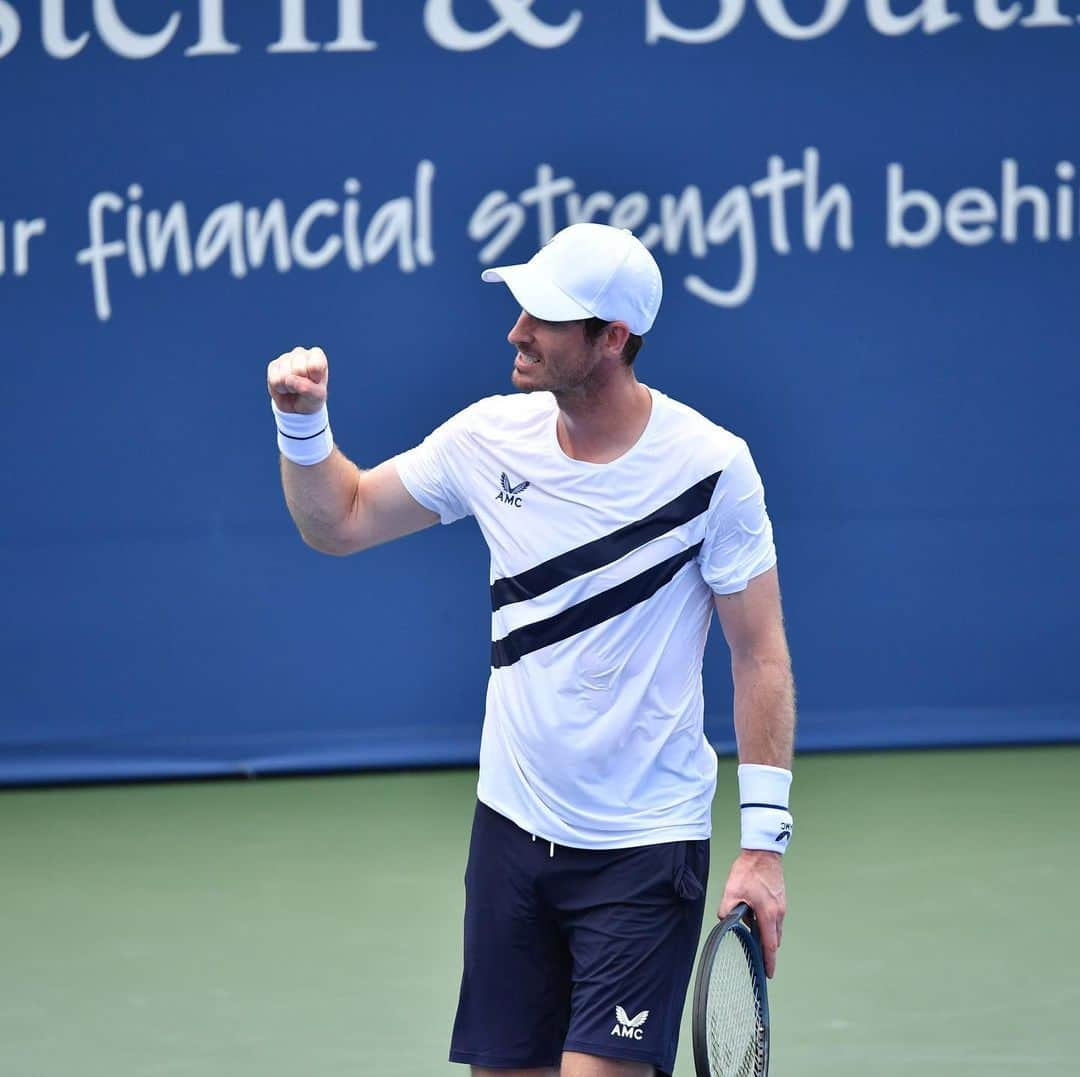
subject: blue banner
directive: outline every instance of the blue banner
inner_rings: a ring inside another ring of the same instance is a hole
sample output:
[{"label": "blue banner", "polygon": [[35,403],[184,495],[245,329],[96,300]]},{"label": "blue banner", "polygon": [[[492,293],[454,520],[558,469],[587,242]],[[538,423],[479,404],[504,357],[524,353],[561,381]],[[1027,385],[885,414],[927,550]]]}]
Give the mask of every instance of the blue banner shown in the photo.
[{"label": "blue banner", "polygon": [[[1080,2],[1072,0],[415,0],[283,0],[255,5],[228,0],[0,0],[0,327],[5,371],[1,783],[457,763],[476,759],[490,646],[486,551],[472,523],[433,529],[350,560],[323,558],[302,545],[284,507],[264,376],[267,362],[296,345],[324,347],[331,361],[330,406],[337,443],[363,467],[391,457],[475,398],[510,391],[512,297],[478,279],[484,265],[524,260],[563,225],[588,218],[633,229],[654,251],[665,277],[664,305],[636,365],[640,378],[747,438],[762,472],[776,534],[805,748],[1080,740],[1080,694],[1070,666],[1080,646],[1080,543],[1079,184]],[[704,668],[710,734],[731,747],[727,650],[716,630]]]}]

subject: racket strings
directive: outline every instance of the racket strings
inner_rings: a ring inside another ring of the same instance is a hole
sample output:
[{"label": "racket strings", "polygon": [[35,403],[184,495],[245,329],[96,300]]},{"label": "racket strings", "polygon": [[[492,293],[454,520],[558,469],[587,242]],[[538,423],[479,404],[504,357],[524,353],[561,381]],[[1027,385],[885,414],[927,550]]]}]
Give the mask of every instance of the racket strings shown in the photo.
[{"label": "racket strings", "polygon": [[754,1077],[765,1072],[765,1032],[760,1000],[752,969],[751,959],[742,940],[733,930],[726,935],[717,949],[710,972],[707,1005],[707,1040],[710,1071],[717,1077]]}]

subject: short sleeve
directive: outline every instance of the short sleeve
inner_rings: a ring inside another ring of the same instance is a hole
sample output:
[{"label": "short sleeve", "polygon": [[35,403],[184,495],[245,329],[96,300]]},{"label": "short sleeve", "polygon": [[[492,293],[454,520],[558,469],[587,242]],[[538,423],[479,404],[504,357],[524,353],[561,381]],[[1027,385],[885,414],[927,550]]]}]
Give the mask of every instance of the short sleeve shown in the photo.
[{"label": "short sleeve", "polygon": [[421,444],[393,458],[400,478],[409,493],[418,503],[439,515],[442,524],[449,524],[471,514],[465,485],[462,481],[463,463],[467,456],[467,424],[468,408],[445,422],[426,437]]},{"label": "short sleeve", "polygon": [[749,581],[775,565],[777,559],[773,539],[772,527],[766,511],[763,486],[746,443],[740,439],[734,456],[719,478],[708,511],[705,537],[698,559],[703,578],[715,594],[732,594],[745,589]]}]

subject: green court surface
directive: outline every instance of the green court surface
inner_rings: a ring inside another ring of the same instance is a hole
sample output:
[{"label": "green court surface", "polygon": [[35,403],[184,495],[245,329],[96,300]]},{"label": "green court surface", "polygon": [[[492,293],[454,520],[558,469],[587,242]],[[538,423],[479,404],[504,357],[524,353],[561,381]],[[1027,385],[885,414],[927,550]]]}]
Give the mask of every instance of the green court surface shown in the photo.
[{"label": "green court surface", "polygon": [[[0,795],[0,1074],[4,1077],[407,1077],[467,1071],[444,1061],[459,974],[462,875],[476,774],[458,771],[199,784],[192,783],[10,792]],[[778,975],[771,988],[775,1077],[960,1077],[1080,1073],[1079,747],[811,757],[799,760],[794,795],[796,837],[787,861],[790,909]],[[715,906],[736,838],[734,763],[722,759],[709,901]],[[689,1039],[684,1033],[677,1075],[693,1073]]]}]

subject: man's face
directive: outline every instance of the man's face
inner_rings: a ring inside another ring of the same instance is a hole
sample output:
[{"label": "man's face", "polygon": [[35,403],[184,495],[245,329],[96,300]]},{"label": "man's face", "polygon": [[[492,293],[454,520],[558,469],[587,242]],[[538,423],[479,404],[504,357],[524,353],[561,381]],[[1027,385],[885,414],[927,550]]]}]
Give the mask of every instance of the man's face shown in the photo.
[{"label": "man's face", "polygon": [[585,387],[601,360],[600,344],[587,339],[582,322],[546,322],[523,311],[508,335],[508,340],[517,350],[512,376],[513,385],[521,391],[571,392]]}]

